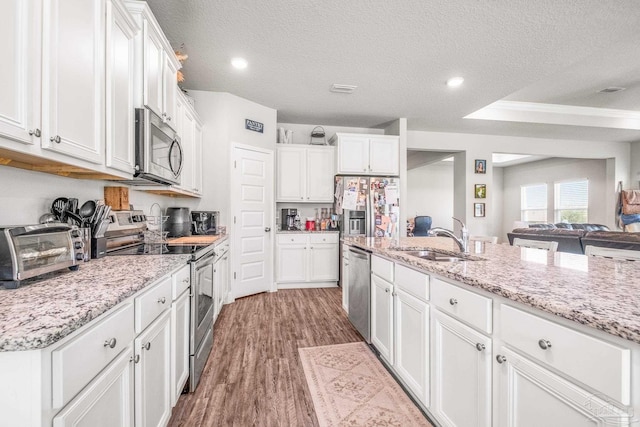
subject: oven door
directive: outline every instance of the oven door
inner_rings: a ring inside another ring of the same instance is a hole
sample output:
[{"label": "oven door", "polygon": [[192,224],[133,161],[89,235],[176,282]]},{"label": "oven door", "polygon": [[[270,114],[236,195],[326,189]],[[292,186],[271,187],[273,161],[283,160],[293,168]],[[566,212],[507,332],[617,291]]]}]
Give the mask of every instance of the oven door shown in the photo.
[{"label": "oven door", "polygon": [[211,330],[213,320],[214,300],[214,276],[213,267],[215,259],[215,254],[213,251],[199,260],[192,263],[191,268],[192,277],[191,322],[191,329],[192,333],[190,347],[192,355],[195,354],[200,344],[207,332]]}]

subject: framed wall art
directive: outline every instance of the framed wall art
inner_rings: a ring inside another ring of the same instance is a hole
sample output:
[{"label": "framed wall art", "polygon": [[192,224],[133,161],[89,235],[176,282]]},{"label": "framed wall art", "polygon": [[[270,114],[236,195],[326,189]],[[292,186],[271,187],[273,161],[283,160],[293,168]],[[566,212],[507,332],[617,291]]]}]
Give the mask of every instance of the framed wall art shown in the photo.
[{"label": "framed wall art", "polygon": [[485,199],[486,197],[486,184],[475,184],[474,190],[475,198],[478,199]]},{"label": "framed wall art", "polygon": [[474,203],[474,217],[485,217],[485,203]]},{"label": "framed wall art", "polygon": [[485,174],[486,172],[486,160],[475,159],[475,173],[478,174]]}]

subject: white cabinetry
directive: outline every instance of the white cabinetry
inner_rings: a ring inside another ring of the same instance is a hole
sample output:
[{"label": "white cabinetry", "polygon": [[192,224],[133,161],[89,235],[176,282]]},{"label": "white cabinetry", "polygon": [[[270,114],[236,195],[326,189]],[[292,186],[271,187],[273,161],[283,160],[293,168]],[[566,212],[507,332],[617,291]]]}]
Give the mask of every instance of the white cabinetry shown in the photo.
[{"label": "white cabinetry", "polygon": [[187,101],[179,88],[176,88],[176,109],[175,113],[176,119],[176,130],[180,137],[184,160],[182,172],[180,176],[180,183],[178,187],[190,193],[197,195],[202,195],[202,126],[195,111]]},{"label": "white cabinetry", "polygon": [[134,61],[135,45],[135,36],[140,29],[120,2],[112,2],[107,2],[106,65],[106,166],[131,174],[134,174],[135,125],[134,121],[135,65]]},{"label": "white cabinetry", "polygon": [[342,245],[342,255],[341,257],[342,267],[340,275],[340,284],[342,292],[342,307],[348,315],[348,293],[349,271],[349,250],[347,245]]},{"label": "white cabinetry", "polygon": [[338,233],[320,233],[316,234],[308,233],[284,233],[278,235],[276,249],[276,279],[280,288],[334,286],[339,279]]},{"label": "white cabinetry", "polygon": [[105,40],[106,0],[92,0],[77,2],[59,0],[43,1],[43,71],[42,98],[43,112],[42,147],[97,164],[103,163],[105,142]]},{"label": "white cabinetry", "polygon": [[173,301],[171,309],[171,402],[172,408],[176,404],[189,376],[189,355],[190,333],[190,267],[187,265],[172,276],[172,297]]},{"label": "white cabinetry", "polygon": [[314,147],[301,145],[277,146],[277,156],[276,201],[281,202],[333,202],[335,166],[335,151],[333,147]]},{"label": "white cabinetry", "polygon": [[337,144],[337,174],[396,176],[399,175],[399,136],[394,136],[338,133],[330,140]]},{"label": "white cabinetry", "polygon": [[431,354],[432,366],[431,389],[431,412],[443,426],[468,426],[491,427],[491,386],[492,340],[435,309],[432,314],[432,346]]},{"label": "white cabinetry", "polygon": [[393,326],[394,322],[393,315],[393,285],[372,272],[371,277],[371,341],[386,362],[393,365],[394,347]]},{"label": "white cabinetry", "polygon": [[215,246],[216,260],[214,264],[214,318],[213,322],[215,322],[223,307],[227,294],[229,275],[229,241],[227,240]]}]

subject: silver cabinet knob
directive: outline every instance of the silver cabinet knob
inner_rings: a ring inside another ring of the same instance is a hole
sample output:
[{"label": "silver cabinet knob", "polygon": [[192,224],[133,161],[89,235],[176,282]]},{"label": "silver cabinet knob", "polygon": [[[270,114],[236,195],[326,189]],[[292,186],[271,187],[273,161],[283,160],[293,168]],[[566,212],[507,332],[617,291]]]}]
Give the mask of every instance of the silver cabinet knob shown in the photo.
[{"label": "silver cabinet knob", "polygon": [[189,283],[190,279],[188,278],[186,278],[181,281],[184,283]]},{"label": "silver cabinet knob", "polygon": [[41,135],[41,130],[37,128],[33,130],[29,130],[29,135],[37,137],[40,137]]},{"label": "silver cabinet knob", "polygon": [[301,200],[305,199],[303,198],[305,197],[300,197]]},{"label": "silver cabinet knob", "polygon": [[50,137],[50,141],[52,142],[59,143],[57,144],[61,143],[61,137],[58,135],[54,136],[56,137]]},{"label": "silver cabinet knob", "polygon": [[397,296],[397,294],[398,293],[394,292],[393,291],[392,296]]},{"label": "silver cabinet knob", "polygon": [[385,292],[388,293],[389,293],[390,289],[389,291],[389,288],[385,288]]},{"label": "silver cabinet knob", "polygon": [[476,349],[479,351],[482,351],[486,349],[486,348],[485,344],[481,343],[477,343],[476,345]]},{"label": "silver cabinet knob", "polygon": [[143,345],[143,348],[147,350],[150,350],[151,346],[151,344],[152,343],[148,342],[147,343]]},{"label": "silver cabinet knob", "polygon": [[271,230],[271,228],[269,227],[265,227],[265,232],[270,232]]},{"label": "silver cabinet knob", "polygon": [[312,245],[310,248],[310,249],[314,249]]},{"label": "silver cabinet knob", "polygon": [[171,121],[172,119],[172,117],[171,116],[167,116],[166,119],[167,121]]},{"label": "silver cabinet knob", "polygon": [[157,302],[163,304],[165,304],[166,300],[166,298],[164,297],[162,297],[158,299]]},{"label": "silver cabinet knob", "polygon": [[496,358],[497,362],[501,364],[507,361],[507,360],[506,356],[501,355],[497,355]]},{"label": "silver cabinet knob", "polygon": [[458,303],[457,299],[453,298],[452,297],[449,301],[450,305],[454,306],[455,305]]},{"label": "silver cabinet knob", "polygon": [[136,364],[139,363],[140,359],[140,355],[136,355],[131,357],[130,361],[132,361]]},{"label": "silver cabinet knob", "polygon": [[552,347],[552,345],[550,341],[549,340],[541,339],[538,342],[540,348],[544,350],[546,350]]},{"label": "silver cabinet knob", "polygon": [[105,340],[103,345],[104,347],[108,347],[112,349],[115,348],[117,342],[116,338],[112,338],[108,340]]}]

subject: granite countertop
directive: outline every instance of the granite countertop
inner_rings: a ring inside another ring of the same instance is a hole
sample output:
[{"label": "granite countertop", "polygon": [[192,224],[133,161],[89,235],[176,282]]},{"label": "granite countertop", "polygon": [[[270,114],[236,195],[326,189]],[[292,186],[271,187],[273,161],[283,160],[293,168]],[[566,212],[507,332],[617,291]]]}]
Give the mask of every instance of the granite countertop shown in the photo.
[{"label": "granite countertop", "polygon": [[24,281],[18,289],[8,290],[0,286],[0,351],[14,351],[31,350],[44,348],[58,341],[91,321],[150,284],[185,265],[191,257],[190,255],[149,255],[147,256],[109,256],[81,264],[77,271],[62,270]]},{"label": "granite countertop", "polygon": [[512,247],[507,244],[495,244],[471,241],[470,256],[477,261],[447,262],[428,261],[406,254],[403,250],[431,248],[450,253],[459,253],[458,247],[452,239],[444,237],[417,237],[394,240],[382,238],[362,238],[348,237],[343,240],[348,245],[357,246],[424,271],[446,277],[532,307],[640,344],[640,298],[638,273],[640,265],[638,261],[621,261],[560,252],[550,253],[544,250]]},{"label": "granite countertop", "polygon": [[332,233],[339,233],[339,230],[322,230],[318,231],[298,230],[280,230],[275,233],[280,234],[297,234],[304,233],[311,234]]}]

